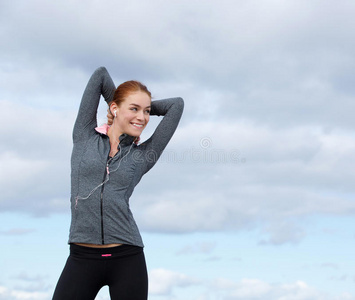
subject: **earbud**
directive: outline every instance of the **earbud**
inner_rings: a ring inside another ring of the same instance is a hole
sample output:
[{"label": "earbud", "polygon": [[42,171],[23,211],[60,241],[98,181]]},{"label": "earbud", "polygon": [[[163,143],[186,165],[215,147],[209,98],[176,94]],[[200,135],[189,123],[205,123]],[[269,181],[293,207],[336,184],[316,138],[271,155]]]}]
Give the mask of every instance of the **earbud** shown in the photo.
[{"label": "earbud", "polygon": [[114,116],[117,117],[117,114],[115,109],[114,112]]}]

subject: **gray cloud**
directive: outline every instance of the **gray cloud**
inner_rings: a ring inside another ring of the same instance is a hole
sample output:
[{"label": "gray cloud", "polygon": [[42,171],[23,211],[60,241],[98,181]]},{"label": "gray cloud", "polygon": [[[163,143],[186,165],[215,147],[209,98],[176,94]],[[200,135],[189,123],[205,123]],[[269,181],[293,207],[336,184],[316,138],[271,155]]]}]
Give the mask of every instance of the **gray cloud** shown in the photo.
[{"label": "gray cloud", "polygon": [[[354,141],[348,133],[327,133],[312,127],[276,129],[249,122],[220,123],[206,122],[194,122],[180,128],[159,163],[142,181],[132,199],[132,205],[143,230],[177,232],[230,230],[244,230],[261,226],[261,243],[281,244],[287,242],[299,242],[306,233],[302,225],[303,219],[316,214],[327,214],[346,215],[354,213],[354,203],[344,194],[353,192],[351,163],[355,146]],[[41,216],[59,211],[66,212],[69,208],[69,163],[71,143],[71,127],[74,117],[41,109],[28,109],[23,120],[27,125],[22,139],[15,139],[11,133],[20,130],[20,124],[14,124],[9,130],[2,126],[5,139],[1,156],[3,168],[1,178],[5,195],[0,203],[3,210],[27,211]],[[3,120],[10,119],[14,107],[7,103],[3,106]],[[21,150],[23,145],[31,145],[24,157]],[[37,125],[31,120],[40,120]]]},{"label": "gray cloud", "polygon": [[[131,200],[143,230],[178,232],[228,230],[260,228],[260,242],[275,244],[299,241],[307,232],[301,221],[315,214],[349,215],[354,213],[353,194],[354,145],[353,128],[354,65],[353,20],[354,4],[329,1],[323,6],[320,1],[209,1],[201,5],[200,1],[182,1],[171,3],[159,1],[122,3],[116,1],[90,2],[83,11],[80,1],[53,3],[33,0],[1,3],[1,37],[7,44],[0,49],[0,100],[1,105],[0,186],[4,192],[0,201],[1,211],[25,211],[40,215],[68,211],[71,138],[71,130],[82,91],[92,71],[100,65],[106,65],[117,83],[130,78],[140,79],[150,87],[156,97],[184,96],[186,105],[181,125],[160,162],[142,181]],[[284,231],[276,229],[283,224]]]},{"label": "gray cloud", "polygon": [[[355,206],[349,195],[353,193],[351,159],[355,145],[350,135],[325,133],[312,127],[289,128],[275,130],[259,125],[239,123],[197,123],[181,128],[167,150],[169,159],[174,158],[169,152],[188,153],[200,153],[200,159],[180,159],[188,156],[177,156],[177,162],[163,157],[161,162],[142,182],[134,198],[137,217],[145,230],[179,232],[250,229],[261,226],[261,234],[269,237],[261,239],[261,243],[281,244],[287,242],[299,242],[307,232],[304,225],[304,220],[315,215],[353,215]],[[230,153],[233,149],[238,151],[238,156],[247,158],[244,163],[230,161],[222,164],[217,156],[211,161],[205,161],[203,153],[212,152],[217,149],[224,150],[218,154]],[[209,148],[203,148],[201,142],[208,135],[210,144]],[[148,190],[160,192],[149,196]],[[176,181],[180,182],[177,189],[171,190],[176,185]],[[165,178],[163,184],[156,178]]]},{"label": "gray cloud", "polygon": [[[0,199],[0,207],[2,211],[11,211],[18,210],[27,211],[37,214],[46,214],[57,211],[64,211],[67,207],[67,200],[69,196],[70,152],[71,136],[69,128],[73,122],[72,117],[67,113],[55,112],[50,110],[36,109],[21,104],[21,117],[19,122],[12,122],[18,106],[14,103],[1,102],[1,133],[3,142],[0,147],[0,159],[2,167],[0,172],[2,195]],[[59,201],[64,198],[65,202]]]},{"label": "gray cloud", "polygon": [[178,250],[176,254],[179,255],[186,255],[199,253],[202,254],[210,254],[213,250],[215,248],[216,244],[215,242],[211,242],[207,241],[205,242],[200,242],[193,245],[187,245],[179,250]]}]

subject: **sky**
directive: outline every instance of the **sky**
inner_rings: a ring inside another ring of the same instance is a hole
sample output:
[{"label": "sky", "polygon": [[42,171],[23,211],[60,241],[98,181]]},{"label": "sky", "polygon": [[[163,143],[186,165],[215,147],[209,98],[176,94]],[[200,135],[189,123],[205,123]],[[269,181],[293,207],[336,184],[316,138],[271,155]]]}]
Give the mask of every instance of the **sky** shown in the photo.
[{"label": "sky", "polygon": [[[144,241],[149,277],[149,300],[355,300],[355,187],[355,120],[353,116],[355,109],[355,2],[348,0],[208,0],[152,1],[90,0],[86,1],[0,0],[0,191],[0,300],[49,300],[68,256],[68,234],[70,222],[70,158],[72,146],[72,129],[83,90],[93,71],[100,66],[106,66],[116,85],[126,80],[137,79],[147,85],[155,99],[182,97],[185,102],[185,110],[177,131],[157,164],[141,181],[131,198],[131,207]],[[148,139],[160,119],[153,116],[140,140]],[[98,112],[99,124],[105,123],[106,109],[104,102]],[[105,286],[97,296],[96,300],[109,300],[108,290]]]}]

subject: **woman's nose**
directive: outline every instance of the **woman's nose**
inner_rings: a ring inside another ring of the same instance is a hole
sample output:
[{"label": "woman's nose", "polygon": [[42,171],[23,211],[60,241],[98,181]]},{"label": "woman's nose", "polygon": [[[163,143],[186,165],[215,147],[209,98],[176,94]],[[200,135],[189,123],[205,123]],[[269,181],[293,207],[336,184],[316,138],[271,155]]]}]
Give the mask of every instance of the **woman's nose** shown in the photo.
[{"label": "woman's nose", "polygon": [[137,117],[138,120],[143,120],[144,119],[144,115],[143,111],[139,111],[141,112],[138,112]]}]

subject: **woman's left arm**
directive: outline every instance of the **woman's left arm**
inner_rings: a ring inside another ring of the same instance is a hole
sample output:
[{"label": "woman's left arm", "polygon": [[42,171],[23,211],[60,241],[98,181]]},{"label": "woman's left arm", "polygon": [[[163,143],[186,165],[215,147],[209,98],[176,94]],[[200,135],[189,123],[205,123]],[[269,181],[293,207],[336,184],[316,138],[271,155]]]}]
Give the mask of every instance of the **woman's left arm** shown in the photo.
[{"label": "woman's left arm", "polygon": [[184,102],[182,98],[178,97],[176,98],[172,98],[152,101],[150,114],[158,116],[164,116],[151,137],[145,142],[142,144],[146,144],[146,154],[149,159],[146,159],[147,163],[145,172],[147,172],[156,162],[167,145],[174,133],[179,123],[183,110],[184,106]]}]

